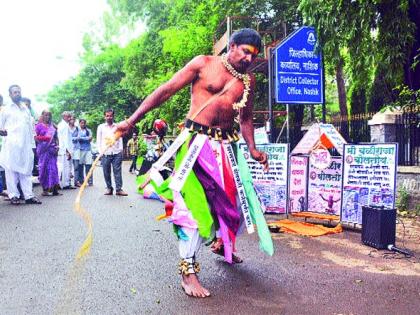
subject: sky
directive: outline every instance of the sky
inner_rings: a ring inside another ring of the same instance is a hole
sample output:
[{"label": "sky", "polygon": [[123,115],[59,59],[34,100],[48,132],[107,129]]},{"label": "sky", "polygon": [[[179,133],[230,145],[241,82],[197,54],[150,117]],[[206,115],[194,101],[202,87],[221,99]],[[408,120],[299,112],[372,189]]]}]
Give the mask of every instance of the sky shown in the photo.
[{"label": "sky", "polygon": [[48,105],[36,101],[36,96],[45,94],[56,84],[76,75],[80,69],[79,54],[83,51],[82,44],[83,35],[92,27],[92,23],[100,24],[102,14],[108,7],[105,0],[0,0],[0,94],[4,97],[4,104],[10,101],[8,87],[13,84],[19,84],[22,89],[22,95],[31,99],[37,112],[41,111]]}]

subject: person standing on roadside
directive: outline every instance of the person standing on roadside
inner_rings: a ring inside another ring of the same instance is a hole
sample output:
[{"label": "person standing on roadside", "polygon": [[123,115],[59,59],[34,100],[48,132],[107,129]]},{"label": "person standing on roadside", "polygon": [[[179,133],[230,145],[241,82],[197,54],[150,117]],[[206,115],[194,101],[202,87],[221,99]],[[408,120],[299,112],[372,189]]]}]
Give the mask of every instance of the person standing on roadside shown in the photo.
[{"label": "person standing on roadside", "polygon": [[[93,161],[92,160],[91,143],[92,139],[92,134],[91,130],[87,128],[86,119],[80,119],[79,124],[79,137],[78,135],[79,143],[80,156],[79,163],[79,179],[80,183],[83,183],[85,177],[89,171],[91,167]],[[88,185],[91,186],[93,185],[93,174],[88,181]]]},{"label": "person standing on roadside", "polygon": [[62,112],[62,119],[58,125],[57,128],[59,142],[58,163],[57,161],[60,180],[60,185],[62,189],[75,189],[75,187],[71,185],[71,169],[72,147],[73,147],[72,138],[69,127],[69,121],[72,115],[67,111]]},{"label": "person standing on roadside", "polygon": [[9,93],[12,103],[4,108],[0,114],[0,135],[4,137],[0,155],[0,165],[5,169],[7,185],[11,204],[20,205],[20,194],[17,186],[20,184],[26,204],[41,204],[42,202],[34,196],[31,178],[32,174],[34,154],[32,149],[35,143],[33,126],[29,109],[21,101],[21,88],[17,85],[12,85],[9,89]]},{"label": "person standing on roadside", "polygon": [[43,189],[42,196],[51,196],[49,195],[57,196],[62,194],[58,192],[59,186],[59,181],[57,165],[57,157],[59,148],[58,143],[57,131],[51,120],[51,112],[44,110],[41,115],[40,122],[35,126],[37,146],[37,153],[39,160],[39,181]]},{"label": "person standing on roadside", "polygon": [[79,176],[79,166],[80,152],[79,133],[79,129],[75,124],[75,119],[74,115],[72,115],[69,121],[69,128],[71,136],[72,141],[71,156],[70,165],[71,163],[72,170],[71,174],[73,175],[74,182],[74,186],[79,187],[81,186],[81,182]]},{"label": "person standing on roadside", "polygon": [[132,161],[131,165],[129,169],[129,172],[132,173],[137,171],[137,161],[139,145],[138,141],[138,137],[136,132],[134,132],[131,139],[127,142],[128,149],[130,157]]},{"label": "person standing on roadside", "polygon": [[105,195],[112,195],[114,190],[112,185],[111,176],[111,167],[114,174],[114,178],[116,190],[116,195],[121,196],[127,196],[128,194],[122,190],[123,181],[122,180],[122,175],[123,145],[122,138],[118,139],[114,145],[105,151],[107,144],[107,139],[112,139],[114,136],[114,128],[117,126],[114,122],[114,109],[107,109],[104,114],[105,123],[98,126],[97,131],[97,140],[99,151],[104,153],[102,160],[102,166],[106,187]]}]

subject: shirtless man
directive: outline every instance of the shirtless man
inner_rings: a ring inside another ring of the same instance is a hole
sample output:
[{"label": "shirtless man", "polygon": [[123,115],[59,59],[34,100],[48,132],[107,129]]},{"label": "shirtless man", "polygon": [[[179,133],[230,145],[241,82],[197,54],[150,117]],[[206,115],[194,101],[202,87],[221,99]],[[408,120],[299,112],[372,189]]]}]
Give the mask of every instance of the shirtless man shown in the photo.
[{"label": "shirtless man", "polygon": [[[252,157],[268,169],[267,155],[257,150],[254,141],[254,131],[252,119],[253,109],[253,92],[255,84],[255,76],[246,73],[247,69],[255,59],[261,47],[261,39],[258,33],[251,29],[243,29],[232,34],[229,45],[229,52],[223,56],[197,56],[178,72],[167,82],[162,85],[146,98],[132,116],[117,125],[117,131],[125,134],[148,112],[163,103],[185,86],[191,84],[191,106],[187,116],[186,127],[197,134],[209,135],[210,141],[222,143],[222,138],[232,140],[232,136],[236,135],[232,129],[235,117],[239,110],[240,123],[242,135],[246,142]],[[180,265],[182,272],[182,287],[187,295],[197,297],[208,297],[211,293],[201,285],[196,274],[199,270],[195,258],[205,232],[196,232],[204,225],[194,220],[199,221],[188,203],[187,192],[183,192],[182,196],[185,200],[184,207],[191,211],[193,218],[187,217],[184,221],[191,219],[189,227],[185,229],[180,223],[183,235],[187,235],[187,241],[178,235],[180,242],[180,254],[182,258]],[[232,226],[235,236],[238,229],[240,213],[234,205],[238,217],[233,218],[231,226],[227,223],[229,230]],[[207,196],[208,203],[216,208],[211,207],[213,219],[221,221],[220,217],[215,215],[217,202],[212,202],[211,197]],[[216,193],[218,201],[224,198],[224,187]],[[174,195],[174,214],[178,206],[176,200],[178,195]],[[203,183],[202,176],[198,176],[199,184]],[[227,209],[233,205],[227,200]],[[172,222],[176,223],[172,213]],[[197,194],[192,198],[199,198]],[[227,177],[222,177],[225,182]],[[235,203],[235,195],[232,202]],[[195,167],[194,172],[198,171]]]}]

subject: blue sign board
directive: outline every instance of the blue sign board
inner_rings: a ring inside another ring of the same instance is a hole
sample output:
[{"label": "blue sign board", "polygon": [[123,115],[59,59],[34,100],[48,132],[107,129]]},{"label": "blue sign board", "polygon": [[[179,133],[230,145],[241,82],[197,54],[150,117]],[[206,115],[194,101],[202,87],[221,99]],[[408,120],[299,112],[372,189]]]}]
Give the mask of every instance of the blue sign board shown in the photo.
[{"label": "blue sign board", "polygon": [[323,93],[322,58],[321,54],[315,52],[316,36],[314,28],[304,26],[294,32],[278,45],[275,49],[275,65],[276,87],[276,102],[288,104],[323,104]]}]

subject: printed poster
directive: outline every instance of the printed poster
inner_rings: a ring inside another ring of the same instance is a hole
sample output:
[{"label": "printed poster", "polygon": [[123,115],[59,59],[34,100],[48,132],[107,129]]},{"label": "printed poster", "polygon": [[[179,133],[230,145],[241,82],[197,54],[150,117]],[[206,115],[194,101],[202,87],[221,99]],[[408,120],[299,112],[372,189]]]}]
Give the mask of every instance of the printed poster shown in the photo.
[{"label": "printed poster", "polygon": [[282,214],[287,212],[287,185],[288,163],[288,144],[266,144],[256,145],[257,149],[267,153],[269,161],[269,173],[263,173],[263,167],[257,161],[253,160],[246,145],[242,144],[239,146],[243,151],[244,156],[248,163],[253,181],[254,187],[259,198],[264,212]]},{"label": "printed poster", "polygon": [[385,207],[393,209],[395,205],[396,187],[397,148],[397,144],[393,143],[383,144],[366,144],[352,145],[346,144],[344,147],[344,153],[342,203],[341,221],[362,224],[362,206],[366,205],[371,206]]},{"label": "printed poster", "polygon": [[317,169],[311,162],[309,168],[308,191],[308,211],[332,215],[340,215],[341,201],[342,171],[342,161],[341,157],[332,157],[329,167],[322,169]]},{"label": "printed poster", "polygon": [[308,166],[308,162],[309,158],[306,156],[290,156],[290,165],[289,188],[289,212],[298,212],[307,211],[307,184]]}]

